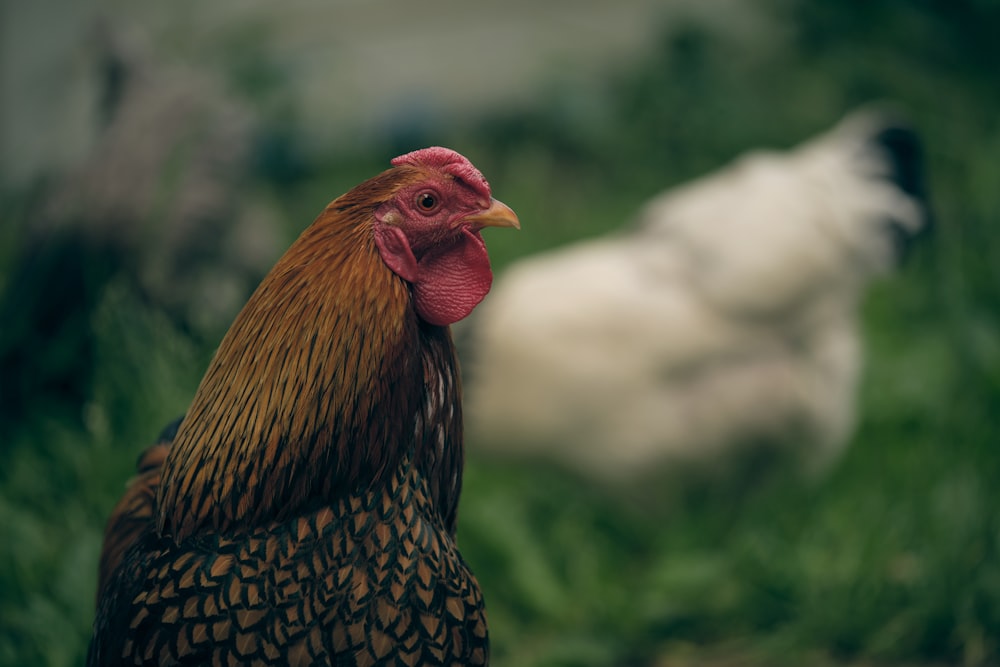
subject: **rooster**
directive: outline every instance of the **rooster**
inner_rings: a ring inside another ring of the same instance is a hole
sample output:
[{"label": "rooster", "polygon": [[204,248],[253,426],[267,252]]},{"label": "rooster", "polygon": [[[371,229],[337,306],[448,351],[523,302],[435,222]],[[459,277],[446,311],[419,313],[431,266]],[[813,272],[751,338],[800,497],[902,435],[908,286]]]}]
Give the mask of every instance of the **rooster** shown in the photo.
[{"label": "rooster", "polygon": [[547,459],[596,480],[618,486],[671,470],[741,476],[744,464],[779,463],[812,475],[830,468],[850,436],[855,418],[854,397],[863,359],[857,312],[868,282],[895,264],[898,242],[913,237],[927,222],[917,135],[893,113],[868,108],[849,116],[831,131],[785,153],[757,151],[712,174],[662,194],[646,204],[633,227],[514,263],[498,279],[488,302],[456,332],[465,361],[467,439],[473,447],[497,455]]},{"label": "rooster", "polygon": [[463,462],[460,380],[449,325],[468,315],[490,290],[492,275],[481,230],[488,226],[520,228],[515,213],[492,197],[488,182],[464,156],[435,146],[394,158],[391,168],[335,199],[279,260],[238,315],[217,350],[171,443],[150,451],[139,464],[149,463],[109,522],[102,565],[108,575],[102,583],[88,661],[90,665],[131,664],[485,664],[489,658],[485,609],[476,579],[459,554],[454,540]]}]

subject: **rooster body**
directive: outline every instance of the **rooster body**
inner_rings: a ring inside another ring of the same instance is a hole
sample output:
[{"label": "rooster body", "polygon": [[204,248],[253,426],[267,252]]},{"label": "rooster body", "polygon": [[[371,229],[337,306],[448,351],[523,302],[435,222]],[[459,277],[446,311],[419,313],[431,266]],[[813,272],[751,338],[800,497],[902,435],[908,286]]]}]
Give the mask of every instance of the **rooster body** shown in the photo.
[{"label": "rooster body", "polygon": [[430,488],[416,466],[407,460],[384,488],[356,495],[289,520],[231,536],[215,532],[177,544],[150,532],[136,545],[119,576],[126,584],[115,592],[117,608],[106,624],[124,630],[106,644],[108,653],[151,664],[342,664],[378,664],[390,657],[390,664],[484,664],[488,653],[486,619],[480,589],[436,511]]},{"label": "rooster body", "polygon": [[[124,555],[109,555],[106,569],[113,572],[100,593],[90,664],[484,664],[489,654],[482,594],[454,543],[463,458],[460,384],[449,325],[468,314],[489,290],[491,278],[481,227],[517,225],[516,215],[491,196],[487,182],[464,157],[437,147],[395,158],[394,167],[335,200],[297,240],[260,285],[223,340],[169,448],[158,481],[143,475],[136,482],[157,492],[151,520],[137,536],[117,541],[110,528],[128,523],[113,515],[106,542]],[[120,509],[132,517],[149,508],[138,502]]]}]

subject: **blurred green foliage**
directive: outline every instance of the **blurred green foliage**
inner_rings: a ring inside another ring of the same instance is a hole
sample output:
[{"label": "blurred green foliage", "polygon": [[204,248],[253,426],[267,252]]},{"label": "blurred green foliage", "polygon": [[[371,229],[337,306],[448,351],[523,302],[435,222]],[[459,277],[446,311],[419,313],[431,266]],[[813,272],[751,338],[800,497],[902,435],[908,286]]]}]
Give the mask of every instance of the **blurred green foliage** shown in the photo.
[{"label": "blurred green foliage", "polygon": [[[488,238],[498,268],[515,257],[618,226],[652,193],[710,170],[750,147],[790,145],[825,128],[857,105],[883,98],[900,103],[925,139],[936,226],[897,274],[876,285],[865,306],[865,329],[869,361],[862,393],[862,421],[847,455],[832,475],[816,485],[777,480],[739,493],[676,490],[668,484],[624,501],[560,471],[469,461],[461,514],[460,544],[486,590],[496,663],[509,665],[708,664],[782,665],[847,663],[992,665],[1000,663],[1000,311],[1000,40],[1000,3],[990,1],[888,0],[825,2],[766,0],[758,8],[770,19],[764,33],[717,32],[693,22],[666,29],[659,49],[641,64],[589,88],[554,79],[533,110],[506,113],[405,139],[413,144],[443,143],[474,157],[499,195],[521,215],[524,232]],[[77,330],[93,356],[77,407],[37,400],[0,425],[0,526],[0,664],[79,665],[86,650],[102,524],[144,444],[187,405],[213,344],[189,335],[112,276],[104,278]],[[271,188],[297,228],[309,221],[331,197],[383,167],[386,155],[414,147],[390,138],[358,155],[340,154],[301,164],[284,142],[295,130],[277,123],[263,152],[260,188]],[[8,293],[20,225],[0,227],[0,287]],[[5,309],[1,353],[29,344],[34,332],[18,330],[17,312]],[[234,70],[250,93],[264,84],[253,72],[254,56],[236,51]],[[2,204],[15,224],[25,195],[6,192]]]}]

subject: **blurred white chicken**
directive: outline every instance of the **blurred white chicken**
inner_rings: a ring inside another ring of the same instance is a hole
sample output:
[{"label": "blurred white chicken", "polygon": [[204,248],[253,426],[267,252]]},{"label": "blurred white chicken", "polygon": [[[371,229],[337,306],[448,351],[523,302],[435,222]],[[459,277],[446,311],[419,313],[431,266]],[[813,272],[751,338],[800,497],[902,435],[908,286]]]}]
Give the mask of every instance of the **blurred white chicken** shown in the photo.
[{"label": "blurred white chicken", "polygon": [[605,481],[628,481],[649,472],[683,463],[717,468],[751,447],[766,445],[792,455],[808,469],[823,470],[839,456],[855,425],[855,395],[863,360],[858,318],[859,304],[869,280],[895,265],[900,244],[927,224],[918,141],[914,133],[881,110],[854,113],[829,132],[788,152],[751,152],[715,173],[660,195],[646,205],[632,228],[516,262],[499,277],[487,299],[461,334],[466,364],[466,424],[469,447],[503,454],[546,458]]}]

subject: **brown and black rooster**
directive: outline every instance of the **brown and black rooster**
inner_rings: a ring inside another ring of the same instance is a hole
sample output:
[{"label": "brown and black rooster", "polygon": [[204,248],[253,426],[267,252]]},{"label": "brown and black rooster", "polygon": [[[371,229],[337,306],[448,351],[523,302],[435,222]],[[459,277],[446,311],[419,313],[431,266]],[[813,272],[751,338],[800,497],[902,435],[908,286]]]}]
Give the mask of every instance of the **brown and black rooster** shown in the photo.
[{"label": "brown and black rooster", "polygon": [[449,325],[467,315],[488,292],[493,276],[480,230],[486,226],[520,227],[514,212],[492,197],[488,183],[467,158],[437,146],[397,157],[391,168],[334,200],[265,277],[222,341],[176,434],[168,434],[140,460],[140,473],[108,523],[89,664],[327,664],[348,665],[485,664],[488,659],[487,627],[480,589],[454,542],[463,460],[460,380]]}]

